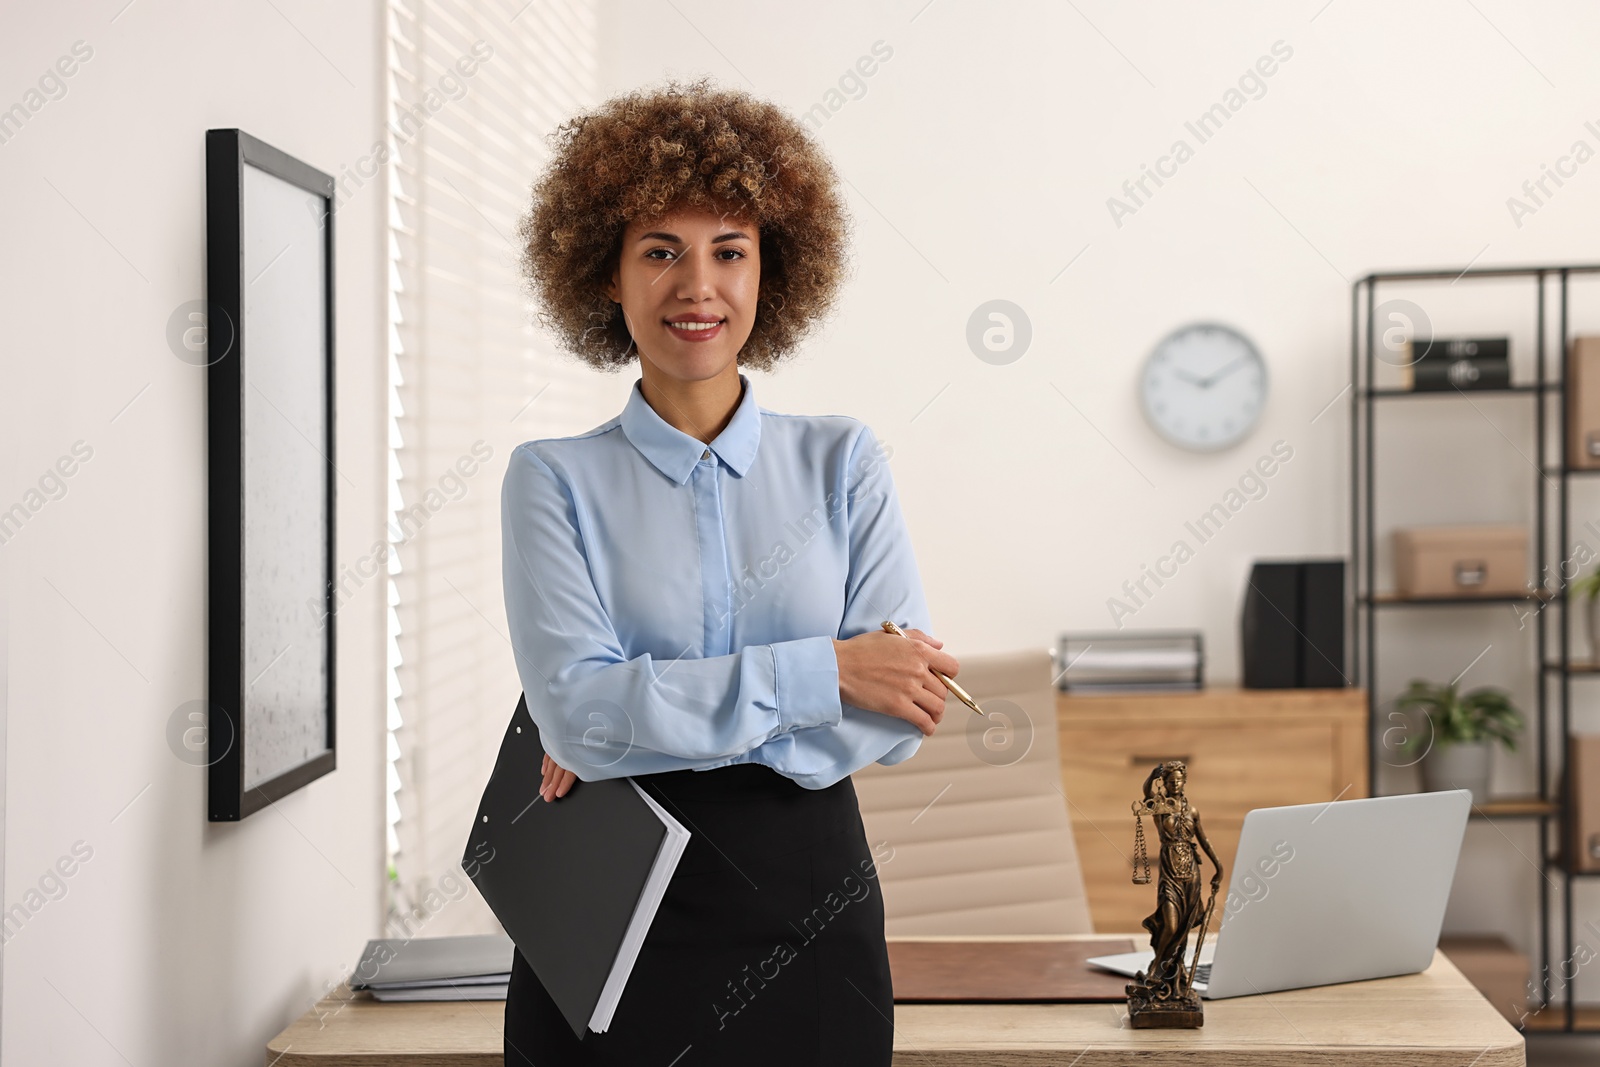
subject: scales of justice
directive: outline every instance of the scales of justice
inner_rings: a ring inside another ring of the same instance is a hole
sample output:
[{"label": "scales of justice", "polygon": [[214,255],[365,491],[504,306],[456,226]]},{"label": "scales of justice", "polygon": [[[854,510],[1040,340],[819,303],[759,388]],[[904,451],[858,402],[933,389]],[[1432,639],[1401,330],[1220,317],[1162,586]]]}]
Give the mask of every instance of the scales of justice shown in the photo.
[{"label": "scales of justice", "polygon": [[[1131,806],[1136,819],[1132,883],[1148,884],[1153,880],[1142,819],[1149,816],[1159,843],[1156,910],[1143,920],[1155,956],[1148,972],[1140,971],[1126,987],[1131,1028],[1199,1028],[1204,1021],[1201,999],[1193,987],[1194,977],[1222,878],[1221,864],[1202,827],[1200,814],[1185,795],[1186,771],[1184,762],[1170,759],[1155,766],[1143,783],[1143,797]],[[1198,850],[1202,850],[1212,865],[1209,897],[1203,894]],[[1198,930],[1192,963],[1184,964],[1190,932]]]}]

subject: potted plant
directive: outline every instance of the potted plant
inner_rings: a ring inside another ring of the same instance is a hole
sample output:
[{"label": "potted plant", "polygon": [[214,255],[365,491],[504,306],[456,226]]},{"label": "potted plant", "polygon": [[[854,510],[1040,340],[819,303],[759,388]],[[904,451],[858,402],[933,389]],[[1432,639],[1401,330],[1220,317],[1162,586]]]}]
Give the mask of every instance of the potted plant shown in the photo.
[{"label": "potted plant", "polygon": [[1438,685],[1415,679],[1397,699],[1396,706],[1405,711],[1421,711],[1431,727],[1408,738],[1402,747],[1411,752],[1423,751],[1422,768],[1424,788],[1430,791],[1459,788],[1470,789],[1475,806],[1487,801],[1492,743],[1498,741],[1509,751],[1515,751],[1517,734],[1524,726],[1524,718],[1504,691],[1493,687],[1482,687],[1460,694],[1455,683]]},{"label": "potted plant", "polygon": [[1573,581],[1569,588],[1569,599],[1581,599],[1584,605],[1585,621],[1590,644],[1590,664],[1600,665],[1600,564],[1595,569]]}]

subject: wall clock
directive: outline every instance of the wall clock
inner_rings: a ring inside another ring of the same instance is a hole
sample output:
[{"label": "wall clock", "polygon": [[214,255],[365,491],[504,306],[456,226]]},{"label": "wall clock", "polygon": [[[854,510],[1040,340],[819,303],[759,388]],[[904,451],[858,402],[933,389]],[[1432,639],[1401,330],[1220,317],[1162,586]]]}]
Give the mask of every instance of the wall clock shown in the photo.
[{"label": "wall clock", "polygon": [[1230,327],[1214,323],[1195,323],[1179,328],[1161,340],[1146,359],[1139,383],[1143,412],[1154,429],[1169,442],[1189,450],[1207,452],[1223,449],[1240,441],[1257,426],[1264,407],[1268,386],[1267,369],[1259,352],[1249,339]]}]

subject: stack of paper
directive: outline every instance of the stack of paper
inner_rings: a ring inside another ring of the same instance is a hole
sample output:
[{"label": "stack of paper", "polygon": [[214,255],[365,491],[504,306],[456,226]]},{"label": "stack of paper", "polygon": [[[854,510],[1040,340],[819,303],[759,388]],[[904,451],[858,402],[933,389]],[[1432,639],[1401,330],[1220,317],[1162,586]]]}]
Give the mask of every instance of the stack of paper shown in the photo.
[{"label": "stack of paper", "polygon": [[1201,634],[1197,631],[1131,631],[1127,633],[1064,634],[1060,637],[1057,656],[1058,687],[1065,691],[1112,692],[1169,689],[1199,689],[1203,684],[1204,659]]},{"label": "stack of paper", "polygon": [[426,938],[369,940],[349,983],[353,990],[369,990],[378,1001],[505,1000],[515,947],[512,939],[503,935],[472,935]]}]

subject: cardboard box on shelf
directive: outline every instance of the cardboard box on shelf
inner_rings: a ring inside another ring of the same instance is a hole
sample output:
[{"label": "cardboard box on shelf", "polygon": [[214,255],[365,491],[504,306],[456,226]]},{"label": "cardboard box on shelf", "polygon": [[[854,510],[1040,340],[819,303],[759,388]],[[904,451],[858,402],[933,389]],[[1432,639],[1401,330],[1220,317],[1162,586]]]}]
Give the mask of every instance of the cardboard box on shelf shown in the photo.
[{"label": "cardboard box on shelf", "polygon": [[1568,738],[1568,759],[1566,777],[1571,793],[1571,814],[1568,838],[1568,865],[1571,870],[1582,873],[1600,873],[1600,735],[1574,735]]},{"label": "cardboard box on shelf", "polygon": [[1422,526],[1396,529],[1393,533],[1396,589],[1400,596],[1410,598],[1500,596],[1527,593],[1529,528],[1519,524]]},{"label": "cardboard box on shelf", "polygon": [[1567,402],[1568,406],[1568,464],[1575,469],[1600,469],[1600,334],[1573,337],[1568,364]]}]

